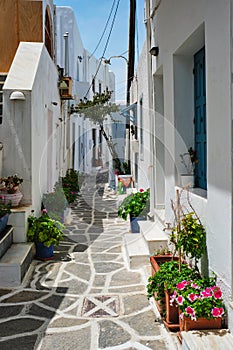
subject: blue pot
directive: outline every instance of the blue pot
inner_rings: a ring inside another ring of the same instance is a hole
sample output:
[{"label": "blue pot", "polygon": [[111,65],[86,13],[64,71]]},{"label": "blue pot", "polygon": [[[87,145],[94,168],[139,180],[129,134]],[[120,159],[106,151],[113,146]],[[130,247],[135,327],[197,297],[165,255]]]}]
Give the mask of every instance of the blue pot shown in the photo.
[{"label": "blue pot", "polygon": [[0,218],[0,232],[2,232],[6,227],[8,222],[9,214],[8,214],[4,215],[4,216]]},{"label": "blue pot", "polygon": [[52,245],[49,247],[45,246],[43,243],[37,242],[35,243],[36,247],[36,259],[43,260],[48,260],[53,259],[54,251],[54,245]]},{"label": "blue pot", "polygon": [[131,232],[134,233],[140,233],[140,228],[138,222],[139,221],[145,220],[145,218],[143,217],[130,217]]}]

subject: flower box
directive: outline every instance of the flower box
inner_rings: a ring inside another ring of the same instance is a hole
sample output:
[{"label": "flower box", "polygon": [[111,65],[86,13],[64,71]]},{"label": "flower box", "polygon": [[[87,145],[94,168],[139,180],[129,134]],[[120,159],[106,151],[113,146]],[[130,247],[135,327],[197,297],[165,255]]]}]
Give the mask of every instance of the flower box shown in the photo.
[{"label": "flower box", "polygon": [[190,317],[184,315],[181,317],[179,317],[180,332],[181,331],[198,330],[203,329],[201,330],[208,329],[221,329],[222,327],[222,317],[218,317],[214,319],[209,319],[202,317],[198,318],[196,321],[191,319]]}]

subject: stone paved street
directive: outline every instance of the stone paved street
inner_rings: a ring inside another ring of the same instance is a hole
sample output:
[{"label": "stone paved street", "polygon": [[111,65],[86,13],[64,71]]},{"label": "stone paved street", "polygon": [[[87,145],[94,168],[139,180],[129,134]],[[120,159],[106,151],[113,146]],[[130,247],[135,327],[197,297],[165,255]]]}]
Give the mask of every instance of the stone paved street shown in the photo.
[{"label": "stone paved street", "polygon": [[101,183],[96,185],[96,178],[90,176],[82,188],[81,194],[72,209],[72,223],[65,228],[66,237],[56,251],[54,261],[41,262],[34,260],[30,271],[22,287],[14,290],[0,290],[0,350],[91,350],[104,349],[119,350],[123,349],[128,350],[139,349],[174,350],[179,348],[176,338],[167,331],[160,319],[153,301],[148,301],[146,295],[146,288],[147,278],[144,269],[129,271],[122,247],[123,235],[130,230],[127,222],[117,218],[116,207],[116,196]]}]

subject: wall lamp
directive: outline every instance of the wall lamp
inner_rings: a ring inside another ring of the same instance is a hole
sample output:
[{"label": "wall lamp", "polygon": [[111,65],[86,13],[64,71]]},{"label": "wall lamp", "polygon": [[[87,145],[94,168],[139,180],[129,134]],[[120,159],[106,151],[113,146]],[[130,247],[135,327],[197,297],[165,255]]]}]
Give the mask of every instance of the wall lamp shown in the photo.
[{"label": "wall lamp", "polygon": [[13,91],[10,96],[10,100],[24,100],[26,99],[24,93],[20,91]]},{"label": "wall lamp", "polygon": [[117,55],[119,56],[112,56],[108,59],[107,59],[103,57],[102,57],[105,64],[111,65],[111,59],[114,58],[121,58],[125,60],[128,66],[128,62],[129,63],[126,57],[121,55]]},{"label": "wall lamp", "polygon": [[157,46],[153,47],[152,47],[149,52],[152,56],[158,56],[159,52],[159,47]]},{"label": "wall lamp", "polygon": [[81,56],[77,56],[78,59],[81,64],[83,57]]}]

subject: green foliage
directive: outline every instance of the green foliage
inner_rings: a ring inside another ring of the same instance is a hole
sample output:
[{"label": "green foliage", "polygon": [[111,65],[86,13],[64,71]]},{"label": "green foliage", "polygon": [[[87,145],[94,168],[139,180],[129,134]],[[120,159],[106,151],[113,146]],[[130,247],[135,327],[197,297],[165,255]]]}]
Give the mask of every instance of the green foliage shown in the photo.
[{"label": "green foliage", "polygon": [[76,199],[78,194],[79,188],[79,174],[76,170],[72,169],[68,169],[66,173],[65,177],[62,177],[62,184],[64,193],[69,204],[73,203]]},{"label": "green foliage", "polygon": [[173,294],[170,299],[171,303],[176,303],[179,307],[185,316],[187,316],[194,320],[198,319],[199,317],[203,317],[208,319],[212,319],[217,317],[221,317],[224,313],[224,308],[221,289],[215,284],[215,278],[206,278],[204,279],[188,280],[184,280],[177,284],[174,290]]},{"label": "green foliage", "polygon": [[122,163],[122,167],[124,171],[124,173],[125,175],[130,174],[130,167],[128,163],[129,162],[124,162]]},{"label": "green foliage", "polygon": [[129,214],[132,217],[145,216],[149,211],[149,202],[150,194],[149,189],[145,191],[142,190],[138,192],[130,194],[130,195],[125,198],[118,208],[118,216],[123,218],[126,221]]},{"label": "green foliage", "polygon": [[147,294],[148,298],[152,297],[157,292],[157,300],[161,300],[164,296],[164,290],[168,289],[169,290],[173,291],[177,283],[186,279],[191,279],[200,278],[200,274],[196,271],[189,268],[187,264],[181,264],[181,270],[179,270],[179,265],[178,261],[173,260],[160,264],[160,270],[156,272],[153,276],[149,277],[148,281],[149,283],[147,286]]},{"label": "green foliage", "polygon": [[27,239],[30,242],[40,242],[44,244],[45,246],[49,247],[54,244],[54,245],[58,245],[60,241],[63,237],[63,232],[64,226],[60,222],[49,217],[46,211],[47,210],[43,210],[41,216],[37,218],[33,215],[29,216],[28,220],[28,224]]},{"label": "green foliage", "polygon": [[46,209],[49,216],[54,219],[62,221],[63,219],[64,210],[65,210],[68,204],[65,194],[62,187],[61,181],[55,184],[53,192],[50,192],[43,194],[42,201],[42,208]]},{"label": "green foliage", "polygon": [[110,101],[112,93],[112,91],[106,91],[102,93],[97,93],[94,95],[92,100],[88,100],[87,97],[80,101],[80,103],[76,106],[72,106],[71,109],[71,113],[82,113],[83,117],[89,119],[94,122],[97,123],[103,124],[104,120],[106,120],[109,115],[111,118],[111,113],[119,111],[119,107],[115,103],[111,103]]},{"label": "green foliage", "polygon": [[11,202],[7,202],[9,203],[5,205],[4,203],[0,202],[0,218],[1,218],[7,214],[10,214],[11,212],[11,206],[12,208]]},{"label": "green foliage", "polygon": [[206,246],[206,232],[204,227],[198,220],[194,215],[192,212],[187,214],[182,218],[181,223],[180,237],[178,242],[177,243],[177,248],[182,247],[183,251],[185,252],[186,256],[197,259],[201,258],[205,250]]}]

